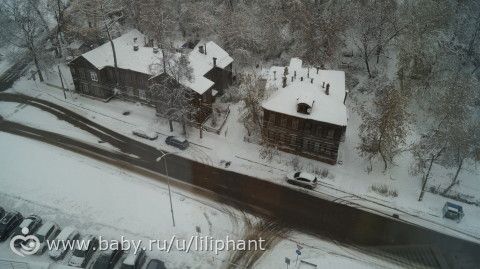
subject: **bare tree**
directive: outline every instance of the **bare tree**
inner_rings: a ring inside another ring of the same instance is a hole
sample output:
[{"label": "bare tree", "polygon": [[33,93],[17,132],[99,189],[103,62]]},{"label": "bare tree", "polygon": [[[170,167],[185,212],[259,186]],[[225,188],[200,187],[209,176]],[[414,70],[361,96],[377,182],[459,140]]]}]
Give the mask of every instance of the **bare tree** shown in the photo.
[{"label": "bare tree", "polygon": [[44,81],[41,65],[41,58],[45,58],[49,53],[45,50],[45,44],[48,32],[44,26],[44,19],[40,13],[36,1],[26,1],[6,0],[3,4],[3,8],[0,10],[1,14],[11,22],[10,27],[6,28],[2,28],[1,32],[9,43],[19,48],[26,50],[33,61],[38,73],[40,81]]},{"label": "bare tree", "polygon": [[246,128],[248,136],[255,135],[255,134],[259,135],[260,133],[263,121],[263,111],[261,106],[261,102],[265,99],[266,95],[266,84],[265,80],[263,80],[253,75],[246,75],[242,80],[241,85],[239,90],[243,92],[244,96],[243,100],[244,104],[243,112],[241,116],[241,120]]}]

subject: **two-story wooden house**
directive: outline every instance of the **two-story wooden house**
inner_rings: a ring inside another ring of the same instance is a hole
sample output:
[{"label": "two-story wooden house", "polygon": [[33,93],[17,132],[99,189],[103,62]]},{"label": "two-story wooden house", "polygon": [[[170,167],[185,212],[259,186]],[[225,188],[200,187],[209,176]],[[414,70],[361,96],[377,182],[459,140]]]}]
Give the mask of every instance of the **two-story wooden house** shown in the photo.
[{"label": "two-story wooden house", "polygon": [[[139,102],[154,106],[155,102],[151,101],[148,89],[153,84],[166,77],[175,77],[168,71],[176,68],[171,65],[176,63],[171,59],[167,62],[170,70],[163,70],[163,52],[153,45],[150,39],[137,30],[132,30],[113,40],[116,54],[118,70],[118,84],[116,78],[115,66],[112,45],[108,42],[72,60],[69,64],[74,83],[75,89],[78,93],[105,100],[117,96],[129,101]],[[198,105],[202,107],[202,120],[208,115],[216,94],[222,91],[232,83],[232,67],[233,59],[218,45],[211,41],[209,42],[199,42],[191,49],[187,49],[170,54],[169,57],[174,59],[180,57],[182,53],[188,57],[192,71],[191,80],[181,79],[178,83],[182,85],[184,89],[195,95]]]},{"label": "two-story wooden house", "polygon": [[319,68],[303,67],[300,59],[292,58],[289,66],[283,67],[274,66],[270,69],[267,76],[267,86],[274,86],[278,89],[271,97],[262,104],[264,113],[263,138],[276,145],[281,150],[332,164],[336,164],[337,160],[339,145],[345,134],[347,122],[347,111],[344,103],[346,98],[345,83],[345,75],[343,71],[321,70]]}]

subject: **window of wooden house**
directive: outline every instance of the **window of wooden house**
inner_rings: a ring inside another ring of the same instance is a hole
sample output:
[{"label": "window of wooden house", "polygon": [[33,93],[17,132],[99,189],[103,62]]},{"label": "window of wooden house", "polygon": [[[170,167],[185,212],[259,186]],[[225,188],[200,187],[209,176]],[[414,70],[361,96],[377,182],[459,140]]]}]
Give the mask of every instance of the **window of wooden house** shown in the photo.
[{"label": "window of wooden house", "polygon": [[281,118],[281,127],[286,127],[287,125],[287,117],[285,116]]},{"label": "window of wooden house", "polygon": [[96,72],[92,71],[90,71],[90,77],[92,81],[98,81],[98,77]]},{"label": "window of wooden house", "polygon": [[322,127],[321,126],[317,126],[316,129],[315,133],[317,137],[318,135],[319,137],[322,136]]},{"label": "window of wooden house", "polygon": [[146,100],[146,94],[145,90],[138,89],[140,90],[138,90],[139,96],[139,98],[142,100]]},{"label": "window of wooden house", "polygon": [[314,146],[314,150],[317,154],[320,150],[320,143],[319,142],[315,142]]},{"label": "window of wooden house", "polygon": [[270,125],[275,125],[275,114],[274,113],[270,113],[269,121]]},{"label": "window of wooden house", "polygon": [[208,99],[207,94],[203,94],[202,97],[204,103],[207,103],[208,101]]},{"label": "window of wooden house", "polygon": [[298,119],[292,119],[292,129],[296,130],[298,129],[299,121]]},{"label": "window of wooden house", "polygon": [[76,75],[77,72],[76,71],[75,67],[72,67],[70,68],[71,72],[72,75]]},{"label": "window of wooden house", "polygon": [[328,130],[327,137],[331,139],[333,139],[334,135],[334,131],[335,130],[332,129]]},{"label": "window of wooden house", "polygon": [[296,144],[296,136],[292,135],[290,138],[290,144],[293,146],[297,145]]}]

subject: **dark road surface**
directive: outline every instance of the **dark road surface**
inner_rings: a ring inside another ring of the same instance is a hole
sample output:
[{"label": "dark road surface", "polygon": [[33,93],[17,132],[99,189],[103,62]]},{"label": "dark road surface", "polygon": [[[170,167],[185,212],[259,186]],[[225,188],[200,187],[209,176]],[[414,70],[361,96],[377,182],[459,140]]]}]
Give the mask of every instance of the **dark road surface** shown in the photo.
[{"label": "dark road surface", "polygon": [[[248,176],[217,168],[169,154],[167,158],[169,176],[179,180],[215,193],[218,201],[231,205],[256,215],[272,217],[284,225],[292,228],[356,247],[363,250],[373,249],[377,252],[382,250],[403,247],[412,252],[417,248],[432,248],[437,252],[439,260],[424,263],[437,267],[441,267],[443,257],[450,268],[480,268],[480,245],[390,218],[381,216],[344,205],[332,202],[283,186]],[[11,102],[24,103],[39,108],[96,136],[101,140],[109,143],[128,155],[101,149],[95,146],[65,136],[0,119],[0,131],[6,132],[34,139],[105,161],[128,164],[148,170],[163,173],[163,166],[154,160],[162,155],[161,151],[108,129],[88,119],[65,108],[44,100],[26,96],[1,93],[0,102]],[[406,256],[416,263],[415,253]],[[402,252],[396,250],[388,255]]]}]

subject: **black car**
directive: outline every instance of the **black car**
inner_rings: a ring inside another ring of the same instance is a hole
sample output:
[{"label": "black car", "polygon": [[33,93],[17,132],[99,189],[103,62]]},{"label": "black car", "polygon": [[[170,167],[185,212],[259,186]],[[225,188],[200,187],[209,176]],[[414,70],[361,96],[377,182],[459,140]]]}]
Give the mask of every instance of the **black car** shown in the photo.
[{"label": "black car", "polygon": [[99,239],[92,235],[87,235],[82,238],[80,243],[77,246],[73,252],[72,256],[67,264],[70,266],[84,268],[88,264],[94,253],[98,249],[99,245]]},{"label": "black car", "polygon": [[[42,219],[39,216],[35,215],[30,215],[21,222],[16,228],[12,235],[12,237],[19,235],[23,235],[26,236],[31,235],[40,227],[42,223]],[[16,240],[15,242],[15,246],[19,246],[24,242],[21,240]],[[28,233],[24,234],[22,230],[25,228],[28,228]]]},{"label": "black car", "polygon": [[112,269],[118,261],[124,252],[121,250],[123,249],[119,248],[114,250],[109,250],[102,252],[95,262],[91,268],[94,269]]},{"label": "black car", "polygon": [[189,142],[186,139],[173,136],[168,136],[165,141],[166,143],[167,144],[178,148],[182,150],[184,150],[189,146]]},{"label": "black car", "polygon": [[18,225],[22,222],[23,218],[23,217],[19,212],[15,211],[10,211],[12,212],[7,212],[2,218],[0,221],[0,242],[6,240]]},{"label": "black car", "polygon": [[164,262],[156,259],[151,259],[153,260],[150,260],[148,264],[146,269],[166,269]]}]

